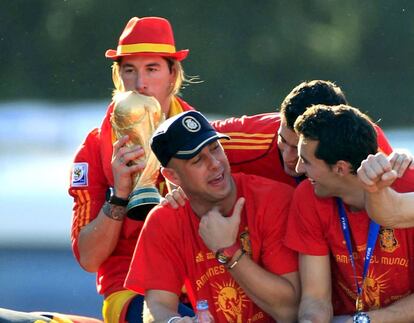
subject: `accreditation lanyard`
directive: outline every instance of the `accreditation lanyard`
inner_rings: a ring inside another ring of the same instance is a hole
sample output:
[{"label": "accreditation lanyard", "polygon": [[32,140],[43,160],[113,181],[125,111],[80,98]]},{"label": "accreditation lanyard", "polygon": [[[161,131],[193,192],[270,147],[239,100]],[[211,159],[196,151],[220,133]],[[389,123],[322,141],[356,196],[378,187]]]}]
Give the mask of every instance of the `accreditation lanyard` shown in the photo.
[{"label": "accreditation lanyard", "polygon": [[362,282],[361,286],[359,285],[358,280],[356,274],[356,267],[352,249],[351,237],[349,223],[347,217],[346,211],[343,203],[340,198],[336,198],[341,225],[342,230],[346,243],[349,255],[350,260],[353,270],[357,292],[356,308],[357,312],[361,311],[363,310],[362,297],[362,290],[364,286],[365,279],[367,275],[371,257],[372,257],[380,227],[377,223],[372,220],[370,222],[367,240],[367,244],[364,265],[363,269]]}]

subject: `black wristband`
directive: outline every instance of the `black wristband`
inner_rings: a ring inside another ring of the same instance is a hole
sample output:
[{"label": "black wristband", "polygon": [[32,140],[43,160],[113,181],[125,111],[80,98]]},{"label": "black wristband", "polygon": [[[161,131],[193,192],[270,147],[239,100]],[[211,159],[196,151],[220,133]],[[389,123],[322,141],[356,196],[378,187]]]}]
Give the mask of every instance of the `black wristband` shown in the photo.
[{"label": "black wristband", "polygon": [[113,187],[110,187],[107,192],[107,201],[111,204],[126,207],[128,204],[129,200],[127,199],[120,198],[115,195],[115,191]]},{"label": "black wristband", "polygon": [[120,198],[115,195],[112,195],[109,201],[109,203],[114,205],[126,207],[128,204],[128,199],[124,199]]}]

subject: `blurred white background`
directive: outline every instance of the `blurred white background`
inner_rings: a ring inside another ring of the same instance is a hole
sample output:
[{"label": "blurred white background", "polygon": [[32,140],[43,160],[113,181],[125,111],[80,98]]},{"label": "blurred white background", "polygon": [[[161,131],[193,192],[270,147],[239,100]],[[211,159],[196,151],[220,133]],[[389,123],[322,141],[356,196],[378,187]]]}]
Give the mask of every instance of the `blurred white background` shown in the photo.
[{"label": "blurred white background", "polygon": [[106,103],[85,103],[68,105],[23,101],[0,104],[0,111],[0,244],[0,307],[24,311],[55,311],[101,317],[101,297],[97,294],[95,286],[95,275],[82,270],[73,257],[70,246],[71,209],[72,201],[67,192],[71,162],[74,153],[90,129],[99,125],[106,109]]}]

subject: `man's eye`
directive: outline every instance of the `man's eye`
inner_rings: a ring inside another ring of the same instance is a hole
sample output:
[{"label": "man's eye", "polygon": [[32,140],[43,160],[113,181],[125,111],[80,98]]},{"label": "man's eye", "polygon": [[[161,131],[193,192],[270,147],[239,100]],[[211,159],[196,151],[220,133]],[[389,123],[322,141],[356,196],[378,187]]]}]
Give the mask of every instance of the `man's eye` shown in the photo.
[{"label": "man's eye", "polygon": [[200,158],[196,158],[192,160],[192,164],[196,164],[202,159]]}]

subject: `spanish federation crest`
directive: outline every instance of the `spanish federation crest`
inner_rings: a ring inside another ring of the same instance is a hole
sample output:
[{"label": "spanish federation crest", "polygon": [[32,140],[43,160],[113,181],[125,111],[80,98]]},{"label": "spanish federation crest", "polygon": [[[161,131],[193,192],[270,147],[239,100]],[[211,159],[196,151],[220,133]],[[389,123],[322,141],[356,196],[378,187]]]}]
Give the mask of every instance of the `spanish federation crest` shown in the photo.
[{"label": "spanish federation crest", "polygon": [[75,163],[73,166],[71,180],[71,185],[74,187],[83,187],[88,185],[88,163],[84,162],[80,163]]},{"label": "spanish federation crest", "polygon": [[379,233],[379,240],[381,249],[386,252],[391,253],[395,251],[400,246],[393,229],[387,228],[382,228]]},{"label": "spanish federation crest", "polygon": [[182,123],[185,129],[190,132],[196,132],[200,130],[201,126],[200,124],[195,118],[191,116],[186,116],[188,117],[183,118]]},{"label": "spanish federation crest", "polygon": [[250,240],[249,234],[248,227],[246,226],[244,231],[240,233],[239,237],[242,245],[243,250],[249,255],[252,255],[251,241]]}]

